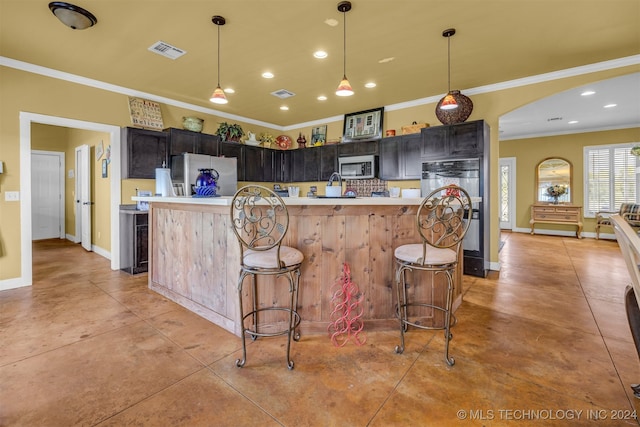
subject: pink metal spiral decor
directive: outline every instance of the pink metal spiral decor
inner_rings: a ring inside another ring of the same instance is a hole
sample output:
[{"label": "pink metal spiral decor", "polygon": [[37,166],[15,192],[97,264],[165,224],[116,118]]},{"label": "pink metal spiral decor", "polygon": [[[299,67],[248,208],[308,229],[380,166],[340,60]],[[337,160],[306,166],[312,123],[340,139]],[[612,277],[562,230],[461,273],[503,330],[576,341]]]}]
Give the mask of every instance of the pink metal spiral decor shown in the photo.
[{"label": "pink metal spiral decor", "polygon": [[344,262],[342,275],[332,287],[332,304],[334,308],[330,316],[331,321],[328,327],[332,343],[337,347],[342,347],[351,339],[359,346],[366,342],[366,336],[361,333],[365,325],[361,319],[365,310],[360,305],[362,295],[357,286],[351,279],[350,268],[348,264]]}]

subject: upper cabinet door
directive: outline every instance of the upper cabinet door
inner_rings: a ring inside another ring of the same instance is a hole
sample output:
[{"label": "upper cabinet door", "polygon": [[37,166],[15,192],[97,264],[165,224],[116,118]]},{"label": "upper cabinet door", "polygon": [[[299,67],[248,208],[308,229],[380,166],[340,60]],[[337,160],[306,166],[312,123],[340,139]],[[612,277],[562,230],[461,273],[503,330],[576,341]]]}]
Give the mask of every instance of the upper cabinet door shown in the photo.
[{"label": "upper cabinet door", "polygon": [[167,154],[168,134],[163,132],[128,127],[121,130],[121,140],[124,145],[121,150],[122,160],[122,174],[123,179],[131,178],[140,179],[155,179],[155,169],[167,164],[168,158]]}]

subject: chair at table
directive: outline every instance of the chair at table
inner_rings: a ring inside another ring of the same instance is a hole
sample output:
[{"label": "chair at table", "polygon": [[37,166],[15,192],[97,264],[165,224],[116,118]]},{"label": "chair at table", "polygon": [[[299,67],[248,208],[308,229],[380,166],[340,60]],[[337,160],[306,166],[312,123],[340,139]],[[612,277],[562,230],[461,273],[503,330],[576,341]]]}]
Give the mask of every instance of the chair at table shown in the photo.
[{"label": "chair at table", "polygon": [[[287,336],[286,359],[288,368],[293,370],[294,364],[290,356],[291,340],[299,341],[300,335],[296,329],[300,323],[301,319],[297,311],[298,293],[300,270],[304,257],[300,250],[281,244],[289,227],[289,217],[287,209],[281,197],[269,189],[258,185],[248,185],[238,190],[232,200],[230,211],[233,229],[240,245],[240,272],[238,282],[239,307],[242,336],[243,357],[235,362],[239,368],[245,365],[247,352],[246,335],[253,340],[259,337]],[[278,285],[286,284],[288,288],[288,305],[258,301],[259,292],[257,276],[272,276],[260,288],[270,287],[269,292],[275,293]],[[246,277],[250,277],[251,286],[248,295],[250,295],[249,310],[245,313],[243,297],[244,282]]]},{"label": "chair at table", "polygon": [[[400,321],[400,344],[395,349],[396,353],[403,353],[405,345],[405,334],[410,326],[422,329],[438,329],[444,330],[445,343],[444,354],[445,361],[450,367],[455,363],[453,358],[449,356],[449,342],[452,337],[450,329],[456,322],[456,318],[452,314],[452,301],[454,288],[462,283],[455,283],[456,271],[462,251],[462,243],[469,226],[472,212],[471,200],[467,191],[457,186],[452,185],[436,189],[424,198],[418,209],[416,216],[416,226],[420,239],[418,243],[407,244],[397,247],[394,252],[396,268],[395,280],[397,297],[397,311]],[[430,275],[432,287],[426,294],[431,296],[431,300],[417,298],[418,288],[422,286],[418,281],[419,271],[421,276]],[[406,277],[408,271],[413,271],[414,285],[412,291],[414,301],[408,296]],[[435,315],[430,325],[425,319],[425,310],[416,307],[428,308],[427,313],[443,313],[441,322],[435,321]],[[438,304],[433,300],[438,293],[435,287],[444,282],[444,304]]]},{"label": "chair at table", "polygon": [[616,214],[620,215],[627,223],[637,231],[640,229],[640,204],[632,203],[622,203],[618,211],[600,211],[596,212],[596,225],[595,229],[596,233],[596,239],[599,239],[600,230],[602,226],[612,227],[611,221],[610,219],[611,215]]}]

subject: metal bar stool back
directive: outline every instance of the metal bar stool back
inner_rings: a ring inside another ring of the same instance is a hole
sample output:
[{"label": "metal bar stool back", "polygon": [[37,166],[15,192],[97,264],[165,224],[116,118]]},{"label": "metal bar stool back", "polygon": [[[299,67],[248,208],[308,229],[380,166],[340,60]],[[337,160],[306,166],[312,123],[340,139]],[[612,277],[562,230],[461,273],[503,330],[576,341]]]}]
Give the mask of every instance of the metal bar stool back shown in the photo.
[{"label": "metal bar stool back", "polygon": [[[300,268],[305,256],[297,249],[282,244],[289,226],[289,217],[287,209],[282,198],[268,188],[256,185],[247,185],[238,190],[232,200],[230,211],[232,227],[240,246],[240,258],[241,262],[238,283],[238,291],[243,353],[242,359],[235,361],[238,367],[244,366],[247,352],[246,335],[252,338],[287,335],[286,359],[288,368],[293,370],[294,364],[290,356],[291,339],[298,341],[300,336],[297,330],[301,319],[297,311]],[[275,295],[277,286],[283,277],[288,287],[288,300],[286,304],[278,302],[276,297],[271,297],[268,302],[258,300],[260,294]],[[244,284],[247,277],[252,284],[246,294],[248,301],[244,301]],[[263,279],[265,283],[258,286],[257,276],[271,276]],[[272,287],[269,292],[264,292],[268,286]]]},{"label": "metal bar stool back", "polygon": [[[416,227],[421,242],[402,245],[396,248],[394,252],[396,271],[395,278],[397,301],[397,314],[400,320],[400,344],[395,349],[395,353],[403,353],[405,346],[405,334],[410,326],[422,329],[443,329],[445,337],[444,359],[449,366],[454,365],[454,359],[449,356],[449,342],[452,337],[450,328],[457,322],[451,311],[454,287],[462,285],[455,283],[456,273],[462,250],[462,242],[470,224],[472,205],[468,192],[459,186],[451,185],[436,189],[424,198],[416,213]],[[433,289],[419,291],[418,276],[430,275]],[[444,292],[440,293],[442,301],[437,301],[439,295],[435,288],[444,283]],[[412,272],[415,286],[411,286],[407,281],[407,272]]]}]

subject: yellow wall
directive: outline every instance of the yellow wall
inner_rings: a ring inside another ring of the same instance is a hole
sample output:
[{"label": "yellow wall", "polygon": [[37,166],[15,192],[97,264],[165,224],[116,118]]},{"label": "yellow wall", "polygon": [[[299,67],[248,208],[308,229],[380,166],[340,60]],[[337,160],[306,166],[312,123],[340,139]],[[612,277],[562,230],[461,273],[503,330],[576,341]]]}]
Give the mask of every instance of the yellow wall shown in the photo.
[{"label": "yellow wall", "polygon": [[[630,143],[640,143],[640,128],[606,131],[556,136],[504,141],[500,141],[500,157],[514,157],[516,161],[516,207],[515,228],[529,228],[530,206],[534,201],[535,195],[535,169],[538,163],[548,157],[562,157],[572,162],[572,185],[573,203],[583,206],[584,198],[583,178],[584,174],[583,161],[583,146]],[[595,232],[595,218],[584,218],[584,232]],[[542,225],[535,228],[563,229],[575,231],[575,227],[555,227],[548,225]]]},{"label": "yellow wall", "polygon": [[[0,192],[20,190],[20,142],[19,117],[20,111],[118,126],[130,126],[130,121],[127,96],[77,84],[38,75],[6,67],[0,67],[0,158],[5,164],[5,173],[0,176]],[[500,154],[498,125],[500,116],[521,106],[558,92],[594,81],[640,71],[640,66],[628,66],[621,68],[604,71],[521,87],[470,96],[474,103],[474,110],[469,120],[485,119],[491,129],[490,154],[490,170],[497,171]],[[4,197],[0,197],[0,280],[20,277],[21,245],[31,242],[20,242],[20,204],[15,202],[5,202]],[[434,111],[435,103],[385,113],[385,129],[397,129],[414,121],[438,124]],[[194,115],[204,119],[204,133],[215,133],[219,122],[230,120],[163,104],[161,108],[165,126],[181,128],[182,117]],[[495,237],[491,239],[490,261],[497,262],[499,225],[498,218],[498,189],[497,178],[490,183],[490,202],[491,206],[490,225],[492,233]],[[300,131],[309,137],[310,127],[281,132],[238,122],[247,130],[257,133],[268,131],[276,135],[284,133],[295,139]],[[328,138],[336,138],[342,133],[342,122],[328,123]],[[135,193],[135,187],[147,183],[123,182],[123,200]],[[424,96],[417,93],[416,98]]]}]

